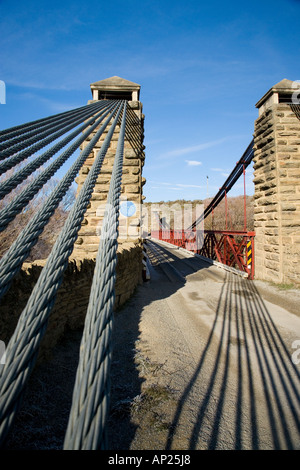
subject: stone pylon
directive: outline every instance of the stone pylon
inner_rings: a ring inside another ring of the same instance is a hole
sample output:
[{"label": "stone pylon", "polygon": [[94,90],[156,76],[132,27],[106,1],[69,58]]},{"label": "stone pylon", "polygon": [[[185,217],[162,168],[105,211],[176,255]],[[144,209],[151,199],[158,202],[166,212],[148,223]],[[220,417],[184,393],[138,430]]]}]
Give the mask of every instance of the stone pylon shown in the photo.
[{"label": "stone pylon", "polygon": [[[118,251],[117,296],[122,297],[121,301],[116,303],[122,303],[134,289],[141,277],[142,271],[142,245],[141,222],[143,195],[143,186],[146,180],[142,175],[145,157],[143,141],[144,133],[144,116],[142,112],[142,104],[139,100],[140,90],[140,85],[115,76],[90,84],[93,99],[87,102],[92,104],[97,100],[110,100],[123,99],[127,100],[128,116],[124,146],[124,158],[121,193],[119,224]],[[72,257],[83,259],[96,258],[101,235],[101,228],[104,215],[112,171],[120,130],[120,123],[118,123],[113,135],[98,178],[75,245]],[[90,154],[75,181],[78,185],[77,194],[81,189],[83,184],[110,127],[109,125]],[[81,151],[85,148],[89,141],[85,141],[81,147]],[[100,127],[100,124],[89,138],[90,140]]]},{"label": "stone pylon", "polygon": [[280,283],[287,283],[300,284],[300,124],[299,83],[284,79],[273,87],[255,104],[259,111],[259,116],[255,123],[254,142],[255,154],[254,158],[255,210],[254,218],[256,235],[255,240],[255,278]]}]

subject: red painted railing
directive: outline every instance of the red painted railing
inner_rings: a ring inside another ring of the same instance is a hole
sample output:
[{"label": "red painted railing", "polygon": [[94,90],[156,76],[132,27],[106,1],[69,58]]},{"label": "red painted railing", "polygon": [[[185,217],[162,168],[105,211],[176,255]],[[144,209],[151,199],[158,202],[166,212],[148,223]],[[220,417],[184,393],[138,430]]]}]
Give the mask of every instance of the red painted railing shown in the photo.
[{"label": "red painted railing", "polygon": [[254,242],[255,232],[245,231],[226,231],[209,230],[202,232],[178,230],[159,230],[151,232],[151,237],[170,243],[176,246],[181,247],[210,259],[219,261],[221,263],[247,273],[249,279],[254,279]]}]

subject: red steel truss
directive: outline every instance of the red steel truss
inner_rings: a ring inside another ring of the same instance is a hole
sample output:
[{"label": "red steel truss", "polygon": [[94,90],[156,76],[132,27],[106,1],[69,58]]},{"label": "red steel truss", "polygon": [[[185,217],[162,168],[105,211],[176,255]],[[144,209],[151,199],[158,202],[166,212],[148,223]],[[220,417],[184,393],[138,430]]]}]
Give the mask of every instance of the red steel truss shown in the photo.
[{"label": "red steel truss", "polygon": [[255,232],[249,231],[231,231],[205,230],[202,236],[202,240],[199,239],[199,235],[196,231],[186,230],[161,230],[151,231],[151,237],[170,243],[176,246],[184,248],[190,251],[219,262],[228,266],[236,268],[246,273],[251,281],[254,277],[254,242]]},{"label": "red steel truss", "polygon": [[[186,230],[180,230],[164,229],[160,222],[160,230],[152,231],[151,236],[157,239],[162,240],[183,248],[231,267],[236,268],[246,273],[248,278],[252,280],[254,277],[254,242],[255,232],[247,231],[246,202],[246,183],[245,174],[247,166],[251,163],[254,155],[253,142],[253,139],[225,182],[216,195],[208,205],[201,216]],[[228,230],[228,204],[227,197],[229,191],[242,174],[243,175],[244,185],[244,231],[238,231]],[[213,216],[214,210],[224,197],[225,199],[225,212],[226,230],[213,230],[197,231],[197,228],[211,212]]]}]

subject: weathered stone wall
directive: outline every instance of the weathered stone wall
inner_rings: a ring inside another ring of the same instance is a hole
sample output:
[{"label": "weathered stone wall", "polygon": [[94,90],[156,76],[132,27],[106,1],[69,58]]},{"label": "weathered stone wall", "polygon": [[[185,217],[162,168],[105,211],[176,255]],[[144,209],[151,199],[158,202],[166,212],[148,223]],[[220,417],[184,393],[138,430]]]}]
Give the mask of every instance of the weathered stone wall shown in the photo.
[{"label": "weathered stone wall", "polygon": [[[95,265],[95,258],[91,257],[81,258],[71,258],[64,276],[63,282],[59,289],[54,307],[51,313],[46,333],[40,348],[39,360],[48,356],[67,329],[77,329],[83,327],[89,298]],[[1,301],[0,310],[0,338],[7,344],[14,331],[19,317],[27,302],[32,290],[45,263],[45,259],[31,263],[24,263],[21,271],[15,278],[11,287]],[[115,294],[115,309],[129,299],[138,284],[142,282],[141,262],[142,256],[142,249],[133,243],[123,243],[118,253],[117,260]]]},{"label": "weathered stone wall", "polygon": [[255,277],[261,279],[278,283],[287,283],[300,284],[300,154],[300,121],[292,111],[288,104],[280,103],[271,105],[256,121],[255,126],[254,141],[255,155],[254,159],[255,207],[254,219],[256,235],[255,240]]}]

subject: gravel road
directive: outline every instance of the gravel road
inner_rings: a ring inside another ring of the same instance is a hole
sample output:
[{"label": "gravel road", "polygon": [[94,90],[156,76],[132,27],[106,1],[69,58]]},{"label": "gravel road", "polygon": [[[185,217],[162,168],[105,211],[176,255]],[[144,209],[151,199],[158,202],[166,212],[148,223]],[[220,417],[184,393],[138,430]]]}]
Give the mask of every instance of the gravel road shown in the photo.
[{"label": "gravel road", "polygon": [[[285,292],[261,282],[252,282],[186,254],[182,251],[149,241],[147,247],[149,258],[151,262],[151,281],[143,285],[116,319],[121,322],[120,331],[126,330],[126,325],[132,314],[138,324],[136,331],[134,364],[138,371],[139,388],[128,399],[132,432],[125,445],[117,439],[116,427],[112,425],[111,444],[132,449],[293,449],[300,449],[299,420],[299,376],[300,366],[292,363],[293,341],[300,339],[299,290]],[[124,394],[116,397],[115,407],[117,412],[118,406],[128,396]],[[123,338],[120,334],[121,342],[118,346],[121,360]]]},{"label": "gravel road", "polygon": [[[108,425],[109,450],[119,450],[286,449],[300,449],[299,420],[299,380],[300,364],[295,364],[300,356],[292,345],[300,337],[300,318],[299,313],[300,293],[298,289],[285,291],[258,281],[250,281],[205,262],[180,250],[148,240],[147,245],[151,280],[138,287],[133,297],[115,313],[114,332],[114,352],[111,373],[111,410]],[[39,367],[33,375],[21,410],[6,445],[7,449],[61,449],[69,411],[81,332],[74,331],[68,333],[49,361]]]}]

